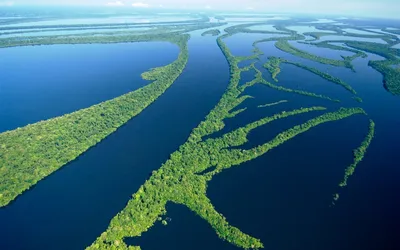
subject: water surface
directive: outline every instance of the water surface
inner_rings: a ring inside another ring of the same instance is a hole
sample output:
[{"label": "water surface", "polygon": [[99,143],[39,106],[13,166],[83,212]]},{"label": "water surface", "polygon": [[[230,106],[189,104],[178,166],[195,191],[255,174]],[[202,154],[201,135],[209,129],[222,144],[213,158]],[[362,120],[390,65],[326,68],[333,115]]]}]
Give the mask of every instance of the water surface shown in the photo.
[{"label": "water surface", "polygon": [[5,121],[0,124],[0,132],[13,129],[43,120],[63,115],[120,96],[148,84],[149,83],[141,78],[142,73],[152,68],[166,65],[177,59],[179,49],[176,45],[164,42],[151,42],[149,43],[101,44],[79,45],[61,45],[8,48],[0,50],[0,64],[2,79],[0,86],[0,120]]}]

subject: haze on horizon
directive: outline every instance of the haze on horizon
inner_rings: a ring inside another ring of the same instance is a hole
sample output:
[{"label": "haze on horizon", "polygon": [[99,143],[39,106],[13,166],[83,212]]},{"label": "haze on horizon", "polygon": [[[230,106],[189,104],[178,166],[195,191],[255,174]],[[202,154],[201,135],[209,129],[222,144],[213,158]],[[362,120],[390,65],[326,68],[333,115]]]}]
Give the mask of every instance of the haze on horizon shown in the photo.
[{"label": "haze on horizon", "polygon": [[400,8],[400,1],[396,0],[327,0],[323,1],[319,0],[221,0],[216,1],[212,0],[189,0],[191,1],[178,0],[86,0],[0,0],[0,7],[5,7],[29,5],[32,6],[37,5],[92,6],[102,6],[132,8],[154,8],[177,9],[189,9],[231,11],[264,12],[270,13],[274,12],[287,13],[324,14],[347,15],[365,17],[364,16],[390,18],[398,18],[398,11]]}]

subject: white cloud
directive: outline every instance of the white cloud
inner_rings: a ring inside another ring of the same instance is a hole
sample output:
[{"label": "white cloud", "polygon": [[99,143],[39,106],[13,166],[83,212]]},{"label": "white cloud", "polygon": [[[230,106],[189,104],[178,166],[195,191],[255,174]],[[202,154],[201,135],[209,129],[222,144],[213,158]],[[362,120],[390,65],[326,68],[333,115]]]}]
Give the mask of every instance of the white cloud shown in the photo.
[{"label": "white cloud", "polygon": [[5,2],[0,2],[0,6],[13,6],[14,4],[15,3],[11,1],[7,1]]},{"label": "white cloud", "polygon": [[248,7],[245,9],[250,10],[254,10],[254,8],[252,7]]},{"label": "white cloud", "polygon": [[146,3],[140,2],[136,2],[132,4],[133,7],[140,8],[146,8],[150,7],[150,5]]},{"label": "white cloud", "polygon": [[115,1],[113,2],[109,2],[105,5],[110,6],[124,6],[125,4],[123,2],[119,1]]},{"label": "white cloud", "polygon": [[210,5],[206,5],[205,8],[207,9],[211,9],[211,6]]}]

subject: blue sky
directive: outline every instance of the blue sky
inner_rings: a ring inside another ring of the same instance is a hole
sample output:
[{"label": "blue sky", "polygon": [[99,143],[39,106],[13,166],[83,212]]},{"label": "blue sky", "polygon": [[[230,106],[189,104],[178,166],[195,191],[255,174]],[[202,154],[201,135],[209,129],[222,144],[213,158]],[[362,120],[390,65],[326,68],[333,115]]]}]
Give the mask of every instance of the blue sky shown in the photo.
[{"label": "blue sky", "polygon": [[337,14],[361,16],[378,16],[392,18],[400,18],[399,12],[400,8],[400,0],[136,0],[46,0],[0,0],[0,6],[35,5],[102,5],[106,5],[111,7],[120,6],[127,8],[144,8],[153,7],[174,8],[192,8],[205,9],[228,10],[253,10],[269,12],[285,12],[308,13],[331,14]]}]

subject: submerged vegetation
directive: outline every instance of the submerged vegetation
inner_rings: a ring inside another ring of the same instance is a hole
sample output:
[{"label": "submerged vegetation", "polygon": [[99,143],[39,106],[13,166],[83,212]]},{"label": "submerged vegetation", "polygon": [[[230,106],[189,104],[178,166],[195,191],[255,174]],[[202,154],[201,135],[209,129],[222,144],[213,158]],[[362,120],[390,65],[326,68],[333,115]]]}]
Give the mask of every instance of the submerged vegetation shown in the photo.
[{"label": "submerged vegetation", "polygon": [[[226,91],[217,105],[198,126],[193,130],[188,139],[157,171],[153,171],[151,176],[132,197],[125,208],[112,219],[108,228],[88,249],[140,249],[140,247],[126,245],[124,238],[138,237],[145,232],[166,212],[166,203],[171,202],[184,205],[208,222],[221,239],[225,240],[232,244],[245,249],[256,249],[263,248],[261,241],[230,225],[222,214],[218,213],[207,196],[207,184],[215,175],[220,173],[224,170],[259,157],[272,149],[320,124],[343,119],[358,114],[366,114],[362,108],[341,108],[337,111],[323,114],[304,123],[295,126],[278,134],[271,140],[263,144],[250,149],[240,149],[248,140],[249,133],[253,130],[279,119],[311,112],[320,112],[327,109],[323,107],[311,107],[282,112],[251,123],[215,138],[207,138],[211,135],[222,130],[225,125],[225,120],[233,118],[247,109],[233,110],[251,96],[243,95],[246,89],[256,84],[269,84],[262,77],[262,73],[253,64],[243,69],[238,67],[238,63],[250,57],[234,57],[222,39],[230,35],[226,34],[217,39],[218,44],[226,57],[230,67],[231,79]],[[253,68],[257,71],[255,79],[243,85],[239,85],[241,72]],[[257,58],[260,54],[254,54],[251,58]]]},{"label": "submerged vegetation", "polygon": [[288,102],[288,100],[282,100],[277,102],[261,105],[259,105],[258,108],[262,108],[269,107],[277,105]]},{"label": "submerged vegetation", "polygon": [[154,81],[142,88],[111,100],[59,117],[44,121],[11,131],[0,134],[0,191],[0,207],[5,206],[23,192],[64,165],[73,160],[116,130],[151,104],[168,89],[181,73],[185,67],[189,57],[187,48],[188,35],[171,36],[167,39],[180,47],[180,52],[177,60],[166,66],[155,68],[142,74],[143,79]]}]

